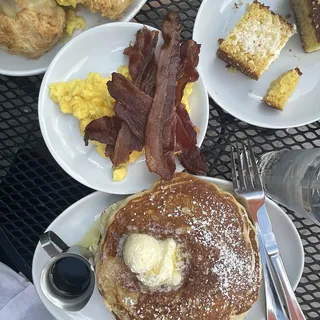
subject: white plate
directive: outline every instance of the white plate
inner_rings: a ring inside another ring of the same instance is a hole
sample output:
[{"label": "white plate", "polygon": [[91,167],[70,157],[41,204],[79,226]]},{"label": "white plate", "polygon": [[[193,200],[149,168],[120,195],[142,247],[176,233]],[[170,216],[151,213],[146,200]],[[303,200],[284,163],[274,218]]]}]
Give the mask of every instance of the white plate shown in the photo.
[{"label": "white plate", "polygon": [[[0,74],[12,76],[30,76],[44,73],[55,56],[65,44],[65,42],[61,41],[50,50],[38,59],[28,59],[20,55],[14,55],[10,54],[4,50],[0,48]],[[86,30],[102,24],[111,23],[112,21],[104,17],[102,17],[100,13],[91,13],[88,9],[81,7],[77,14],[85,19],[87,25]],[[145,3],[147,0],[133,0],[129,7],[125,10],[123,17],[118,21],[130,21],[135,16]],[[83,31],[78,30],[73,33],[73,38]]]},{"label": "white plate", "polygon": [[[245,0],[238,10],[234,8],[234,2],[239,3],[239,0],[204,0],[199,10],[194,28],[193,37],[198,43],[202,44],[199,69],[210,95],[220,107],[238,119],[257,126],[268,128],[286,128],[304,125],[320,119],[320,109],[318,105],[318,101],[320,94],[320,51],[309,54],[303,52],[299,34],[293,36],[282,51],[280,56],[263,75],[258,81],[253,80],[239,72],[229,72],[225,63],[216,56],[219,38],[224,38],[234,27],[246,10],[246,5],[253,1]],[[285,109],[281,112],[261,103],[262,98],[266,92],[271,82],[283,73],[298,66],[303,73],[297,88],[291,97]],[[276,12],[284,16],[291,14],[290,22],[294,22],[294,14],[290,4],[290,0],[277,1],[267,0],[260,1]]]},{"label": "white plate", "polygon": [[[51,223],[47,230],[51,230],[55,232],[69,245],[73,245],[80,241],[89,228],[99,217],[102,210],[115,202],[121,200],[124,196],[106,194],[99,192],[95,192],[72,205]],[[299,235],[290,219],[275,203],[267,199],[266,204],[273,227],[288,276],[293,288],[297,287],[302,274],[304,263],[304,256],[303,247]],[[39,286],[40,275],[42,268],[49,258],[49,257],[38,243],[33,257],[32,272],[34,284],[41,299],[47,308],[57,320],[114,320],[114,316],[105,309],[102,298],[96,287],[93,296],[86,306],[80,312],[70,312],[60,309],[49,302],[43,294]],[[248,320],[264,320],[264,296],[261,289],[260,299],[254,305],[245,319]],[[231,183],[223,180],[210,178],[203,178],[206,180],[214,183],[224,190],[231,191]]]},{"label": "white plate", "polygon": [[[150,173],[142,156],[137,162],[128,165],[128,176],[121,182],[112,182],[112,165],[110,159],[105,159],[98,155],[93,145],[85,146],[79,130],[78,120],[71,115],[63,114],[56,103],[50,99],[48,85],[58,81],[67,81],[77,78],[86,78],[89,72],[99,72],[104,76],[108,76],[122,65],[128,65],[128,58],[123,53],[124,48],[128,47],[129,43],[135,40],[136,32],[144,26],[136,23],[117,22],[96,27],[81,34],[66,45],[56,56],[48,68],[42,83],[39,96],[39,118],[41,131],[48,148],[55,159],[66,172],[79,182],[93,189],[114,194],[125,194],[134,193],[150,187],[158,178],[157,174]],[[195,83],[193,92],[189,99],[191,110],[191,120],[199,128],[198,145],[202,143],[207,129],[209,110],[208,96],[201,78]],[[177,165],[177,171],[182,171],[182,165]]]}]

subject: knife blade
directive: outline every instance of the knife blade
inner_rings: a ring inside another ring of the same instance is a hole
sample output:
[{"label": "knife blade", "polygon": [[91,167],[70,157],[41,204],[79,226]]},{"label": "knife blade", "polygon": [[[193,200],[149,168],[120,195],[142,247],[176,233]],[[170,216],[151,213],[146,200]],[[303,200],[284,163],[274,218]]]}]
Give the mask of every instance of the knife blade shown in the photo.
[{"label": "knife blade", "polygon": [[293,291],[284,266],[280,254],[277,242],[273,232],[272,227],[267,211],[265,204],[263,204],[258,211],[257,218],[258,216],[258,222],[261,233],[263,243],[265,247],[267,253],[270,259],[275,275],[281,286],[282,291],[285,298],[290,320],[305,320],[305,318]]}]

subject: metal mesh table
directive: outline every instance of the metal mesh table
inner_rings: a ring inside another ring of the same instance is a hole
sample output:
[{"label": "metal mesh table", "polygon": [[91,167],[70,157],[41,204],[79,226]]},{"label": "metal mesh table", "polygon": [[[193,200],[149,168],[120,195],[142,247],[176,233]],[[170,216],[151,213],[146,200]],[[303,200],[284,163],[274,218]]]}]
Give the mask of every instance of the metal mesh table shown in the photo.
[{"label": "metal mesh table", "polygon": [[[57,165],[47,150],[40,132],[37,114],[37,99],[42,76],[36,76],[20,78],[13,78],[0,75],[0,180],[1,184],[0,203],[0,245],[17,267],[31,280],[31,265],[33,253],[38,241],[38,237],[59,214],[70,205],[92,191],[72,179]],[[210,100],[210,119],[203,147],[210,166],[209,175],[230,180],[230,158],[226,149],[229,143],[237,139],[248,137],[252,140],[255,152],[259,155],[268,151],[287,148],[291,149],[320,147],[320,127],[318,122],[298,128],[285,130],[269,130],[256,128],[238,120],[222,111],[220,107]],[[287,212],[298,230],[303,242],[306,258],[303,276],[296,292],[300,303],[308,319],[320,319],[320,227],[291,212]],[[136,21],[159,28],[164,17],[169,10],[179,12],[183,25],[182,38],[191,38],[194,21],[201,1],[195,0],[149,0],[136,17]]]}]

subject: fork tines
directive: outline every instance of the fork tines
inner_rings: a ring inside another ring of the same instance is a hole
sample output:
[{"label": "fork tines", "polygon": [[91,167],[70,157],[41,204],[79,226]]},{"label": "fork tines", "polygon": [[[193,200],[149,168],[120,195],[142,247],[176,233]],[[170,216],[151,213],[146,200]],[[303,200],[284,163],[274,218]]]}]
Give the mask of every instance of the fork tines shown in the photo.
[{"label": "fork tines", "polygon": [[260,177],[254,154],[249,140],[248,139],[246,143],[243,141],[236,142],[233,146],[231,143],[231,166],[233,181],[233,186],[235,190],[239,192],[244,191],[253,191],[262,190],[262,186]]}]

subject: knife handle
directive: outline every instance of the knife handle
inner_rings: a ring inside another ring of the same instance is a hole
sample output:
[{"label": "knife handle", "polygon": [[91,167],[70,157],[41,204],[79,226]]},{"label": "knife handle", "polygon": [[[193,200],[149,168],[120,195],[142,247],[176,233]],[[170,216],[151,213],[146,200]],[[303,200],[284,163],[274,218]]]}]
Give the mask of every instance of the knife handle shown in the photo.
[{"label": "knife handle", "polygon": [[282,289],[284,297],[285,297],[287,307],[289,315],[290,320],[305,320],[305,318],[297,300],[288,278],[281,258],[278,252],[277,254],[269,256],[272,263],[275,273],[278,279]]}]

